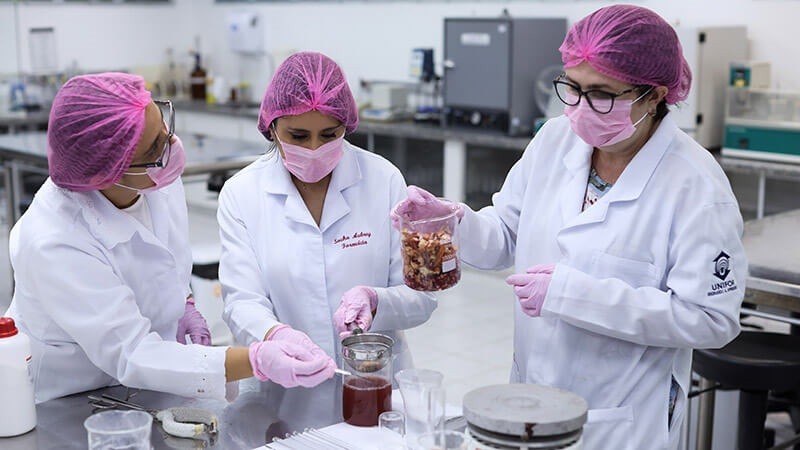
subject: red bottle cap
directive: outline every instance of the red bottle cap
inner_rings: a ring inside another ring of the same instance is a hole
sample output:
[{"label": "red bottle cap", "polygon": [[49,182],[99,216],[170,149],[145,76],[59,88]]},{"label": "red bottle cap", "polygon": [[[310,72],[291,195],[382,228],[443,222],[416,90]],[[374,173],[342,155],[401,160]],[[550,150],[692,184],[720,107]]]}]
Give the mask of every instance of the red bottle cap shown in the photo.
[{"label": "red bottle cap", "polygon": [[4,338],[13,336],[18,334],[18,330],[13,319],[9,317],[0,317],[0,338]]}]

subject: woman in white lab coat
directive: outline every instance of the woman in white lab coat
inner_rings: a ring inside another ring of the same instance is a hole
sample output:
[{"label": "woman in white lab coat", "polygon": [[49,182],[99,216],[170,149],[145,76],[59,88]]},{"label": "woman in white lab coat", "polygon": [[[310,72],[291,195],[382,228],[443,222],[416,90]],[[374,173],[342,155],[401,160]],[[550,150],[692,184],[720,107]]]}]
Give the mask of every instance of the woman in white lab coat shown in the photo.
[{"label": "woman in white lab coat", "polygon": [[[693,348],[718,348],[739,334],[739,307],[744,293],[747,265],[741,241],[742,219],[728,180],[712,155],[681,131],[671,119],[666,106],[686,98],[692,78],[674,30],[655,13],[637,6],[618,5],[600,9],[572,26],[561,48],[566,73],[554,81],[560,98],[566,104],[565,115],[548,121],[533,139],[488,207],[476,213],[465,206],[460,228],[461,256],[466,263],[484,269],[502,269],[513,265],[518,273],[508,278],[520,302],[516,309],[512,381],[554,386],[577,393],[587,399],[590,409],[584,435],[586,449],[676,449],[686,409]],[[444,207],[432,195],[411,187],[408,201],[398,205],[394,215],[412,217]]]},{"label": "woman in white lab coat", "polygon": [[[274,146],[265,155],[227,181],[220,195],[218,216],[223,250],[219,266],[225,304],[223,315],[238,342],[247,344],[298,330],[304,332],[329,355],[340,361],[341,339],[356,327],[386,334],[394,337],[395,371],[413,364],[402,331],[425,322],[437,305],[430,294],[416,292],[403,285],[399,235],[392,230],[387,216],[392,206],[405,197],[406,184],[399,170],[383,158],[345,142],[344,135],[357,129],[358,111],[343,73],[335,62],[320,53],[302,52],[290,56],[275,72],[262,102],[258,128]],[[313,393],[292,392],[315,399],[308,426],[321,426],[342,420],[340,379],[323,384]]]},{"label": "woman in white lab coat", "polygon": [[[116,384],[193,397],[224,398],[225,382],[252,376],[274,380],[288,386],[313,386],[333,376],[333,360],[319,355],[316,346],[284,342],[263,343],[249,347],[210,347],[208,327],[191,300],[189,285],[192,262],[188,236],[187,208],[180,176],[185,161],[181,141],[173,134],[174,114],[170,102],[152,102],[141,77],[117,73],[78,76],[68,81],[55,97],[48,126],[49,178],[36,194],[31,206],[11,230],[9,245],[16,290],[8,313],[31,339],[32,351],[31,369],[37,402]],[[185,335],[189,334],[194,344],[186,345]]]}]

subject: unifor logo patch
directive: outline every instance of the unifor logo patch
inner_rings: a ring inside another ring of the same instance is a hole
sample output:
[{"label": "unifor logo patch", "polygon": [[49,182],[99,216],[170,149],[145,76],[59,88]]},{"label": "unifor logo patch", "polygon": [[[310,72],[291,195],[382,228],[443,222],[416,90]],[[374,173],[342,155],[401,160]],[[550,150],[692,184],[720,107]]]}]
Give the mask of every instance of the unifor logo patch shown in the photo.
[{"label": "unifor logo patch", "polygon": [[713,281],[707,294],[709,296],[713,296],[729,292],[736,291],[738,287],[733,276],[729,277],[731,270],[731,265],[730,256],[723,251],[722,250],[714,260],[713,275],[721,281]]},{"label": "unifor logo patch", "polygon": [[714,259],[714,276],[724,281],[727,277],[730,272],[730,256],[723,251]]}]

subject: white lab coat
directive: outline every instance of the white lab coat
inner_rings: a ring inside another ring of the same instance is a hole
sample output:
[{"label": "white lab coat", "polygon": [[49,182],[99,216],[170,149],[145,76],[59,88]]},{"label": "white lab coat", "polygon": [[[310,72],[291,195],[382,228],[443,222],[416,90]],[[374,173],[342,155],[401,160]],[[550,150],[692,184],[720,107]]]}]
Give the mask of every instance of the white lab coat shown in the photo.
[{"label": "white lab coat", "polygon": [[[277,323],[284,323],[305,333],[341,365],[340,340],[333,327],[332,316],[338,307],[343,293],[356,285],[375,286],[379,299],[377,311],[370,331],[384,333],[394,338],[395,371],[411,366],[412,362],[402,330],[425,323],[437,305],[433,295],[412,290],[403,284],[400,236],[391,226],[389,215],[391,208],[406,196],[406,185],[399,170],[381,157],[344,142],[344,156],[332,173],[319,226],[314,221],[277,153],[266,154],[227,181],[220,195],[218,216],[222,246],[220,276],[225,304],[223,315],[237,341],[248,344],[263,339],[267,331]],[[341,421],[340,379],[336,378],[321,385],[314,407],[319,412],[314,425]]]},{"label": "white lab coat", "polygon": [[160,190],[145,194],[152,215],[153,233],[130,215],[118,209],[98,191],[80,193],[58,188],[49,178],[37,193],[30,207],[12,229],[9,244],[15,282],[15,292],[9,311],[23,331],[31,338],[33,375],[37,402],[120,383],[126,386],[167,392],[184,396],[224,398],[225,386],[224,360],[226,348],[179,344],[175,340],[178,319],[183,315],[192,266],[188,235],[187,212],[183,187],[180,180]]},{"label": "white lab coat", "polygon": [[[512,169],[492,205],[476,213],[468,210],[461,224],[461,257],[466,263],[486,270],[513,266],[518,273],[539,263],[557,263],[539,318],[528,317],[517,304],[515,313],[514,357],[511,381],[556,386],[582,395],[589,402],[589,423],[584,427],[586,449],[675,449],[678,444],[679,426],[685,414],[693,348],[720,348],[739,333],[738,317],[748,267],[741,241],[742,219],[727,178],[711,155],[683,132],[667,116],[644,147],[635,156],[612,188],[595,204],[581,213],[590,168],[592,148],[573,133],[564,116],[548,121]],[[681,385],[671,427],[668,432],[668,396],[672,376]],[[729,255],[730,273],[714,262],[722,252]]]}]

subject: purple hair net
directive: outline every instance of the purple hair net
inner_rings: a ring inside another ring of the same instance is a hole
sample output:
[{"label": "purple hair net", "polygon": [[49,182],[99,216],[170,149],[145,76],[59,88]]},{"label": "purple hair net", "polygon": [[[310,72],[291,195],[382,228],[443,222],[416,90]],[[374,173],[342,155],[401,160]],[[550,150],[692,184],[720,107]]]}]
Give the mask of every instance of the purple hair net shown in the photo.
[{"label": "purple hair net", "polygon": [[612,78],[635,85],[666,86],[669,90],[665,100],[669,105],[687,98],[692,78],[691,70],[683,55],[681,45],[673,28],[657,14],[646,8],[630,5],[614,5],[599,9],[573,25],[568,32],[560,50],[565,68],[575,67],[585,61],[597,71]]},{"label": "purple hair net", "polygon": [[145,108],[151,103],[151,95],[144,87],[143,77],[120,73],[102,73],[74,77],[65,83],[54,98],[48,124],[48,160],[50,177],[56,185],[74,191],[89,191],[101,189],[119,180],[133,159],[134,151],[140,140],[145,126]]},{"label": "purple hair net", "polygon": [[277,69],[267,89],[261,105],[257,129],[265,136],[269,136],[269,127],[275,119],[289,115],[298,115],[314,110],[333,117],[340,121],[345,127],[348,133],[355,131],[358,125],[358,110],[344,74],[339,66],[330,58],[320,53],[310,52],[299,52],[288,57]]}]

